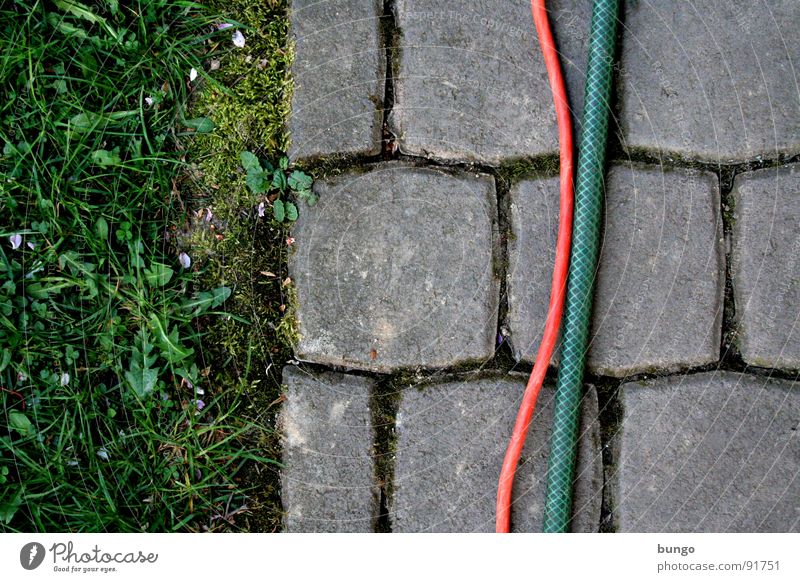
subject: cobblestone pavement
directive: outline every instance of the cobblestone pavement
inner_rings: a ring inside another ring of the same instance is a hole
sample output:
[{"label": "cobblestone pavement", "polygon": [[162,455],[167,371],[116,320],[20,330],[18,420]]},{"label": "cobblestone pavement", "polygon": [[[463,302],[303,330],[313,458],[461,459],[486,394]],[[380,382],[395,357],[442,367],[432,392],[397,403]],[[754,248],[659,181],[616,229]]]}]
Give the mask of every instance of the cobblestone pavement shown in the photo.
[{"label": "cobblestone pavement", "polygon": [[[314,185],[321,202],[300,212],[289,269],[296,286],[301,340],[295,349],[299,365],[285,368],[286,399],[282,413],[284,525],[288,531],[491,531],[501,461],[546,316],[558,215],[557,134],[550,91],[526,0],[294,0],[292,18],[296,50],[290,157],[325,169]],[[710,0],[704,3],[624,2],[601,255],[597,278],[572,523],[572,531],[800,531],[800,173],[800,4],[794,0],[744,4]],[[541,525],[553,388],[544,387],[513,492],[512,529],[536,532]],[[574,112],[579,122],[591,5],[589,0],[548,1]]]}]

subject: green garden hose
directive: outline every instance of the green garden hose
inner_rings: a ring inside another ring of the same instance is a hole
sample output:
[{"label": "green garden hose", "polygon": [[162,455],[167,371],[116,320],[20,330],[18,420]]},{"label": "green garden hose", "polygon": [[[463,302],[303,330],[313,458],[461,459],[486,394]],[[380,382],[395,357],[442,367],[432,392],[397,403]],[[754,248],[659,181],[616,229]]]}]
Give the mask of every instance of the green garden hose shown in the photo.
[{"label": "green garden hose", "polygon": [[593,7],[584,105],[575,184],[575,202],[572,241],[567,287],[561,358],[559,368],[550,455],[548,461],[547,490],[543,526],[543,532],[567,532],[571,512],[573,480],[577,447],[579,414],[593,294],[593,285],[598,256],[608,124],[619,0],[595,0]]}]

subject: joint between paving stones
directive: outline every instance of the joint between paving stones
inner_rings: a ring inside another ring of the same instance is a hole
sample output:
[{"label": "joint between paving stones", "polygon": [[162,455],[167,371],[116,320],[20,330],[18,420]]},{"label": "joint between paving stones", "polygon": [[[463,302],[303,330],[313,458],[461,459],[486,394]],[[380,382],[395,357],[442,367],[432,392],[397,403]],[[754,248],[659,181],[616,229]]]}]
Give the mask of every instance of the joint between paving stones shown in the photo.
[{"label": "joint between paving stones", "polygon": [[615,496],[616,489],[610,478],[616,473],[617,454],[615,448],[617,434],[622,428],[622,403],[618,396],[619,388],[623,382],[620,378],[596,378],[588,383],[594,385],[598,399],[598,420],[600,431],[600,443],[603,475],[602,496],[599,529],[599,533],[615,533],[617,529],[613,511],[615,504]]},{"label": "joint between paving stones", "polygon": [[391,533],[392,525],[389,510],[390,500],[393,494],[395,457],[396,451],[396,419],[400,398],[400,391],[398,386],[392,378],[387,376],[376,379],[370,395],[370,410],[375,441],[373,445],[374,453],[374,477],[380,491],[379,512],[374,519],[374,532],[379,533]]},{"label": "joint between paving stones", "polygon": [[498,189],[503,188],[507,191],[516,183],[529,179],[555,177],[559,175],[559,159],[557,155],[548,155],[508,160],[497,166],[479,162],[455,161],[404,153],[398,150],[387,160],[387,153],[373,155],[335,154],[320,158],[300,160],[296,165],[297,168],[313,172],[317,179],[343,174],[347,172],[356,173],[367,172],[370,166],[387,161],[402,163],[422,168],[433,168],[449,171],[460,171],[468,173],[483,173],[494,177]]},{"label": "joint between paving stones", "polygon": [[[791,154],[781,153],[773,157],[765,158],[761,157],[743,161],[731,162],[720,162],[695,159],[681,156],[672,152],[666,151],[661,152],[636,148],[628,149],[618,143],[611,149],[608,166],[635,163],[661,167],[665,169],[691,169],[715,173],[720,179],[724,176],[730,177],[730,188],[734,177],[740,174],[768,168],[774,168],[795,163],[800,163],[800,152]],[[725,188],[726,184],[721,182],[721,187]]]},{"label": "joint between paving stones", "polygon": [[383,160],[389,160],[396,159],[399,152],[396,142],[396,137],[390,129],[389,119],[394,107],[395,99],[394,82],[399,61],[398,52],[400,48],[399,37],[401,33],[396,21],[394,10],[394,0],[383,0],[383,13],[381,17],[380,33],[382,46],[386,56],[383,111],[381,156]]},{"label": "joint between paving stones", "polygon": [[494,366],[502,368],[507,367],[513,369],[514,360],[508,339],[509,333],[507,324],[509,307],[508,299],[507,280],[509,265],[509,254],[508,245],[509,237],[513,236],[510,220],[510,208],[509,185],[508,181],[499,176],[495,176],[495,191],[497,198],[497,211],[498,215],[496,236],[497,242],[497,254],[493,265],[495,277],[499,279],[499,298],[496,331],[496,342],[494,362]]},{"label": "joint between paving stones", "polygon": [[723,303],[723,321],[720,351],[720,363],[731,369],[741,368],[744,363],[736,347],[736,325],[735,318],[736,312],[731,265],[732,244],[735,203],[732,193],[733,185],[736,173],[733,168],[719,168],[720,192],[720,209],[724,241],[725,277]]}]

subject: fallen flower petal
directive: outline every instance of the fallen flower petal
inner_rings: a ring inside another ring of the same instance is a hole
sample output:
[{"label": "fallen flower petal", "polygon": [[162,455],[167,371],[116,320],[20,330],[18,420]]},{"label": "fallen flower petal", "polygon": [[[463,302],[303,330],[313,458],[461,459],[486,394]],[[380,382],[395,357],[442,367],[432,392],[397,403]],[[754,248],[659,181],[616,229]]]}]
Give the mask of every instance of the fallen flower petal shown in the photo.
[{"label": "fallen flower petal", "polygon": [[109,461],[109,455],[107,450],[105,447],[101,447],[96,453],[98,457],[105,461]]},{"label": "fallen flower petal", "polygon": [[182,252],[179,255],[179,261],[181,265],[184,269],[189,269],[191,265],[191,259],[186,253]]},{"label": "fallen flower petal", "polygon": [[199,399],[195,401],[196,406],[198,411],[200,411],[205,407],[205,403],[203,402],[204,401]]},{"label": "fallen flower petal", "polygon": [[287,247],[288,246],[290,246],[294,244],[295,240],[293,237],[288,237],[286,240]]},{"label": "fallen flower petal", "polygon": [[260,202],[257,209],[259,219],[260,218],[263,218],[265,214],[265,206],[264,202]]},{"label": "fallen flower petal", "polygon": [[198,75],[197,71],[194,67],[192,68],[191,69],[189,75],[190,81],[194,81],[197,77]]},{"label": "fallen flower petal", "polygon": [[210,222],[213,217],[213,214],[210,208],[207,208],[206,211],[205,220],[206,222]]},{"label": "fallen flower petal", "polygon": [[217,25],[218,30],[223,30],[229,28],[233,26],[233,24],[229,23],[221,23]]},{"label": "fallen flower petal", "polygon": [[18,234],[15,234],[10,236],[10,242],[12,250],[16,250],[17,249],[21,246],[22,240],[22,236]]},{"label": "fallen flower petal", "polygon": [[235,30],[232,36],[232,41],[235,46],[242,49],[245,45],[245,38],[241,31]]},{"label": "fallen flower petal", "polygon": [[148,106],[152,106],[154,103],[154,99],[151,97],[145,97],[144,100]]},{"label": "fallen flower petal", "polygon": [[70,381],[70,375],[67,373],[63,373],[61,376],[60,380],[60,384],[62,387],[68,385]]},{"label": "fallen flower petal", "polygon": [[36,246],[36,243],[31,241],[30,241],[26,243],[28,247],[32,250],[35,250]]}]

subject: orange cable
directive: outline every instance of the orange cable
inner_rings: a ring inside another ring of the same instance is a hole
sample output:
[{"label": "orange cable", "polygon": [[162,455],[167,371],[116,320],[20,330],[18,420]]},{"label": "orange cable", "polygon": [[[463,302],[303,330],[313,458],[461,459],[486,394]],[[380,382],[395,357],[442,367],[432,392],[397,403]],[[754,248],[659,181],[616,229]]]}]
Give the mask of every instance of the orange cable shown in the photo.
[{"label": "orange cable", "polygon": [[570,251],[573,208],[573,146],[572,125],[568,100],[557,52],[550,27],[544,0],[531,0],[531,6],[534,22],[544,58],[555,106],[559,136],[560,158],[560,189],[559,226],[549,307],[544,333],[516,420],[503,463],[498,488],[496,511],[496,532],[507,533],[510,529],[510,511],[513,480],[539,393],[557,340],[563,310]]}]

